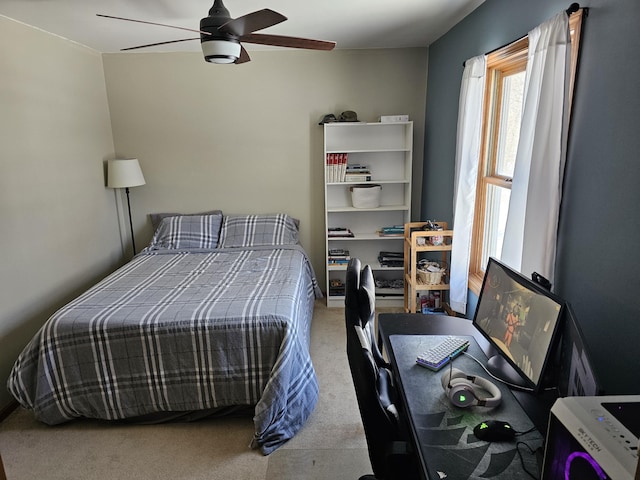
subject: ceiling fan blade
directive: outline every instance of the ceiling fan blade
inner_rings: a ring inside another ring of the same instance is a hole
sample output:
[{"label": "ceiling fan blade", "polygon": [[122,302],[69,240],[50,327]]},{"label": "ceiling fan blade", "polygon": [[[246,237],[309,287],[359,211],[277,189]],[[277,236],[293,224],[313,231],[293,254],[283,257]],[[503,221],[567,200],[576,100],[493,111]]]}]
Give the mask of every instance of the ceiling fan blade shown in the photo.
[{"label": "ceiling fan blade", "polygon": [[233,63],[238,64],[245,63],[251,61],[250,57],[244,47],[241,46],[241,48],[240,57]]},{"label": "ceiling fan blade", "polygon": [[126,51],[156,46],[174,43],[196,40],[200,40],[199,36],[196,38],[187,38],[161,42],[142,45],[131,47],[123,48],[119,50],[123,51]]},{"label": "ceiling fan blade", "polygon": [[272,26],[287,20],[287,17],[279,13],[269,9],[263,9],[231,20],[219,27],[219,31],[232,34],[240,37],[241,36]]},{"label": "ceiling fan blade", "polygon": [[266,45],[294,48],[330,51],[334,49],[336,45],[336,42],[309,39],[296,37],[262,34],[248,34],[240,37],[240,40],[243,42]]},{"label": "ceiling fan blade", "polygon": [[198,33],[207,35],[211,35],[211,33],[205,31],[183,27],[165,24],[147,21],[127,18],[107,15],[101,14],[96,14],[96,16],[113,19],[133,22],[159,26],[177,29]]}]

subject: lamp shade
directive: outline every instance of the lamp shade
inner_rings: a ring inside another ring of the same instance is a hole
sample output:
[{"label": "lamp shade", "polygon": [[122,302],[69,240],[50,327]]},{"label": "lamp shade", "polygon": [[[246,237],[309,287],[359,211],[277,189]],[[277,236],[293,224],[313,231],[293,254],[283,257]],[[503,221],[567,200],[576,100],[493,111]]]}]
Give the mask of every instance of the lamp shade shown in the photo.
[{"label": "lamp shade", "polygon": [[138,161],[137,159],[114,159],[108,161],[108,175],[107,186],[110,188],[118,188],[133,187],[143,185],[146,183]]},{"label": "lamp shade", "polygon": [[205,60],[211,63],[216,63],[225,64],[234,63],[239,58],[241,51],[241,45],[237,41],[219,40],[202,40],[201,45]]}]

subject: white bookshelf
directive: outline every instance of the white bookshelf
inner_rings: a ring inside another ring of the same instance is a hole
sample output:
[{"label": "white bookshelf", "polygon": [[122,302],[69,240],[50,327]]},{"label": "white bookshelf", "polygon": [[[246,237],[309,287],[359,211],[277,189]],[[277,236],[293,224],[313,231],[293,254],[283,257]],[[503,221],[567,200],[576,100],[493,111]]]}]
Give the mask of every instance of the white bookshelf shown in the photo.
[{"label": "white bookshelf", "polygon": [[[326,166],[327,154],[348,154],[348,163],[368,166],[371,173],[371,180],[367,182],[330,182],[325,167],[325,229],[339,227],[347,228],[355,235],[351,238],[331,238],[327,235],[325,243],[326,259],[331,249],[349,249],[350,256],[359,258],[363,264],[371,265],[375,279],[386,280],[399,280],[400,289],[376,288],[376,306],[404,306],[403,267],[382,267],[378,261],[379,251],[391,251],[403,254],[403,234],[396,237],[383,237],[376,233],[384,227],[404,224],[411,221],[411,198],[413,142],[413,122],[379,123],[341,122],[324,124],[324,162]],[[349,188],[353,185],[368,183],[381,185],[380,204],[377,208],[365,209],[353,207]],[[326,265],[327,307],[344,307],[344,295],[332,294],[331,281],[345,281],[346,265],[329,265],[327,260]]]}]

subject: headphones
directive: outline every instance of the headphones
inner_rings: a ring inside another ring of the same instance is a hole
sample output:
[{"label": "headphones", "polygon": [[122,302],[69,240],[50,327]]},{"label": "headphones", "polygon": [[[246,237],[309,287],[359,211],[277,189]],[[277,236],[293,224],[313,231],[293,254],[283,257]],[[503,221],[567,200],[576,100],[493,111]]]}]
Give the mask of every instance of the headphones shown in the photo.
[{"label": "headphones", "polygon": [[[501,391],[497,386],[488,380],[477,376],[469,375],[455,368],[451,368],[448,372],[444,373],[441,379],[442,385],[449,399],[453,405],[460,407],[478,406],[493,407],[500,405],[501,401]],[[479,389],[488,392],[491,396],[487,398],[479,397],[477,393]]]}]

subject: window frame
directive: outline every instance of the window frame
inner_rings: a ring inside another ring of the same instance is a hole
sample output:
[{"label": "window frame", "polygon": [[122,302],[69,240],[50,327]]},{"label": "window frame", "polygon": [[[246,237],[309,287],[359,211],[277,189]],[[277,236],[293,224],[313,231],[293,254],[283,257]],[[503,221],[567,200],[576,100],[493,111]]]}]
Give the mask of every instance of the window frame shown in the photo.
[{"label": "window frame", "polygon": [[[469,289],[478,296],[482,286],[486,265],[482,265],[482,255],[485,238],[487,192],[490,184],[502,188],[511,189],[512,178],[494,174],[496,167],[496,152],[498,145],[497,139],[499,128],[502,95],[500,78],[525,70],[528,57],[528,35],[486,55],[486,80],[484,96],[480,155],[476,188],[476,195],[469,267]],[[582,22],[584,17],[584,9],[580,9],[569,16],[569,25],[571,37],[571,48],[569,99],[569,119],[572,105],[573,94],[578,64]]]}]

